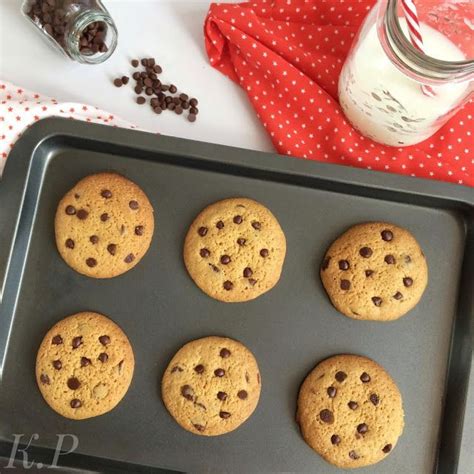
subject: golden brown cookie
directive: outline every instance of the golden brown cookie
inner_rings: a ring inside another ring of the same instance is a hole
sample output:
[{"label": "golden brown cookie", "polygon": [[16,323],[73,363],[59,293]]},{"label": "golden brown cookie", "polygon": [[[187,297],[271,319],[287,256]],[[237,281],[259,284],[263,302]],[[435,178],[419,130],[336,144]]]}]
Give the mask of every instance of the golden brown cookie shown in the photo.
[{"label": "golden brown cookie", "polygon": [[404,428],[404,415],[401,396],[397,386],[387,372],[378,364],[367,358],[354,355],[338,355],[323,361],[312,370],[301,386],[298,399],[297,418],[303,437],[309,446],[330,463],[341,468],[353,468],[371,465],[382,460],[393,450]]},{"label": "golden brown cookie", "polygon": [[36,360],[36,377],[39,388],[45,400],[51,408],[64,417],[78,420],[99,416],[113,409],[124,397],[131,383],[134,369],[134,354],[127,336],[114,322],[102,315],[91,312],[83,312],[68,317],[60,321],[49,330],[41,343]]},{"label": "golden brown cookie", "polygon": [[321,279],[331,301],[338,311],[351,318],[365,320],[387,321],[397,319],[413,308],[419,301],[427,285],[428,279],[428,269],[425,257],[417,241],[407,230],[390,223],[370,222],[353,226],[338,238],[327,250],[320,271]]},{"label": "golden brown cookie", "polygon": [[121,274],[133,268],[146,253],[150,245],[154,230],[153,208],[144,192],[133,182],[115,173],[102,173],[88,176],[80,181],[63,197],[58,206],[55,219],[56,244],[60,254],[67,264],[80,273],[95,278],[110,278]]},{"label": "golden brown cookie", "polygon": [[213,298],[226,302],[241,302],[251,300],[268,291],[276,285],[280,277],[286,253],[286,241],[285,236],[276,218],[266,207],[255,201],[245,198],[232,198],[217,202],[207,207],[196,217],[187,234],[184,246],[184,259],[186,267],[191,277],[200,289]]},{"label": "golden brown cookie", "polygon": [[189,342],[178,351],[171,361],[164,374],[162,381],[162,395],[165,406],[175,420],[186,430],[199,435],[212,436],[224,434],[234,430],[247,420],[255,410],[260,396],[261,382],[257,363],[252,353],[240,342],[224,337],[211,336]]}]

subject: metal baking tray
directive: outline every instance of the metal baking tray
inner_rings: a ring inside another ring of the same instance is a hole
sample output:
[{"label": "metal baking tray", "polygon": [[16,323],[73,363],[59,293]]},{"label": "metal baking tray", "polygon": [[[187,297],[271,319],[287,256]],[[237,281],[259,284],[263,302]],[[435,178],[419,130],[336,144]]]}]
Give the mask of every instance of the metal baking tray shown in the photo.
[{"label": "metal baking tray", "polygon": [[[47,119],[29,129],[13,149],[0,184],[0,445],[2,455],[8,455],[15,434],[24,434],[23,443],[36,433],[32,452],[50,458],[59,434],[76,434],[80,444],[74,455],[63,456],[63,465],[106,466],[98,469],[134,471],[160,468],[192,472],[238,472],[287,471],[329,473],[338,472],[304,444],[295,420],[296,400],[300,384],[317,362],[336,353],[354,353],[371,357],[387,369],[402,391],[407,424],[395,451],[380,464],[357,471],[363,473],[453,473],[457,467],[472,354],[474,243],[474,194],[471,188],[299,160],[280,156],[58,119]],[[320,283],[318,268],[327,246],[343,231],[356,222],[381,219],[408,228],[420,242],[430,267],[429,286],[417,307],[398,321],[387,323],[355,321],[341,315],[331,305]],[[273,290],[252,302],[227,304],[213,300],[200,291],[186,273],[182,257],[183,238],[195,215],[210,203],[231,196],[247,196],[262,202],[276,215],[286,235],[288,250],[281,280]],[[37,348],[45,332],[59,319],[82,310],[95,310],[111,317],[127,332],[136,353],[136,373],[128,394],[115,410],[103,416],[79,422],[64,419],[46,406],[35,384],[34,367]],[[53,224],[57,202],[81,177],[104,170],[114,170],[137,182],[149,196],[156,213],[156,231],[150,250],[138,266],[122,276],[106,280],[89,279],[73,271],[61,259],[55,247]],[[164,409],[159,390],[162,373],[173,355],[186,341],[208,335],[224,335],[243,341],[255,354],[262,373],[262,395],[255,413],[244,425],[230,434],[212,438],[196,436],[181,429]]]}]

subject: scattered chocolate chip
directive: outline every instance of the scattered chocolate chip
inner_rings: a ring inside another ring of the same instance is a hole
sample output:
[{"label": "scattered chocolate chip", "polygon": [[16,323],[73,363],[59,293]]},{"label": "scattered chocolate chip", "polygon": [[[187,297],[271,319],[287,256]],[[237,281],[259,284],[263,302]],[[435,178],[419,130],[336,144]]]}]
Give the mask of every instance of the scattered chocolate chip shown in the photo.
[{"label": "scattered chocolate chip", "polygon": [[334,423],[334,417],[333,413],[329,410],[327,409],[323,409],[319,414],[320,417],[323,422],[330,424]]},{"label": "scattered chocolate chip", "polygon": [[209,266],[212,268],[214,272],[219,273],[220,271],[218,267],[216,265],[209,263]]},{"label": "scattered chocolate chip", "polygon": [[201,374],[204,372],[204,366],[201,364],[199,364],[195,366],[194,369],[196,373]]},{"label": "scattered chocolate chip", "polygon": [[108,358],[108,355],[105,353],[100,353],[98,357],[98,360],[103,363],[107,362]]},{"label": "scattered chocolate chip", "polygon": [[365,273],[366,277],[370,277],[374,272],[373,270],[365,270]]},{"label": "scattered chocolate chip", "polygon": [[233,286],[233,283],[231,281],[227,280],[223,283],[224,290],[228,291],[232,290]]},{"label": "scattered chocolate chip", "polygon": [[384,261],[388,264],[395,264],[395,257],[392,255],[390,254],[385,256]]},{"label": "scattered chocolate chip", "polygon": [[360,377],[360,379],[363,383],[367,383],[370,382],[371,378],[370,375],[365,372],[363,372]]},{"label": "scattered chocolate chip", "polygon": [[334,398],[336,395],[337,391],[335,387],[331,386],[327,388],[327,393],[330,398]]},{"label": "scattered chocolate chip", "polygon": [[40,379],[41,383],[44,384],[48,385],[50,384],[50,380],[48,375],[44,374],[41,374]]},{"label": "scattered chocolate chip", "polygon": [[144,226],[140,225],[138,226],[136,226],[134,231],[135,235],[140,236],[142,236],[144,232]]},{"label": "scattered chocolate chip", "polygon": [[197,424],[193,424],[194,427],[197,431],[202,432],[206,429],[205,428],[203,425]]},{"label": "scattered chocolate chip", "polygon": [[79,209],[81,210],[77,211],[77,216],[80,220],[84,220],[88,217],[89,213],[85,210],[83,209]]},{"label": "scattered chocolate chip", "polygon": [[332,435],[331,438],[331,443],[334,445],[339,445],[341,441],[341,438],[337,435]]},{"label": "scattered chocolate chip", "polygon": [[259,230],[261,229],[261,223],[257,221],[253,221],[251,224],[254,229]]},{"label": "scattered chocolate chip", "polygon": [[89,365],[91,365],[91,361],[90,359],[85,357],[81,357],[81,362],[80,360],[81,367],[85,367]]},{"label": "scattered chocolate chip", "polygon": [[222,348],[219,353],[220,357],[225,358],[226,358],[230,357],[231,353],[227,348]]},{"label": "scattered chocolate chip", "polygon": [[351,285],[350,281],[345,279],[344,279],[340,281],[340,288],[343,290],[349,290]]},{"label": "scattered chocolate chip", "polygon": [[189,101],[190,105],[193,107],[197,107],[198,103],[198,100],[195,98],[191,98]]},{"label": "scattered chocolate chip", "polygon": [[249,284],[253,286],[257,283],[257,280],[252,278],[249,278],[248,281]]},{"label": "scattered chocolate chip", "polygon": [[341,383],[342,382],[347,378],[347,374],[346,373],[342,371],[338,371],[335,375],[336,380]]},{"label": "scattered chocolate chip", "polygon": [[208,258],[210,256],[211,252],[206,248],[202,248],[200,251],[200,256],[203,258]]},{"label": "scattered chocolate chip", "polygon": [[57,370],[61,370],[62,366],[62,364],[61,360],[54,360],[52,364],[55,369]]},{"label": "scattered chocolate chip", "polygon": [[139,66],[139,61],[137,59],[133,59],[131,62],[132,66],[136,68],[137,67]]},{"label": "scattered chocolate chip", "polygon": [[387,446],[386,444],[382,450],[384,453],[388,453],[390,452],[392,448],[392,444],[387,444]]},{"label": "scattered chocolate chip", "polygon": [[220,261],[222,264],[226,265],[230,263],[231,261],[231,260],[230,256],[226,255],[222,255],[224,256],[221,256]]},{"label": "scattered chocolate chip", "polygon": [[377,394],[373,393],[372,393],[369,398],[373,405],[376,406],[379,404],[379,398]]},{"label": "scattered chocolate chip", "polygon": [[196,120],[196,116],[197,115],[193,114],[190,113],[187,118],[189,122],[195,122]]},{"label": "scattered chocolate chip", "polygon": [[61,336],[59,335],[57,335],[52,338],[52,344],[55,345],[59,345],[63,343],[63,340]]},{"label": "scattered chocolate chip", "polygon": [[244,246],[246,242],[246,239],[244,238],[239,238],[238,237],[237,242],[239,246]]},{"label": "scattered chocolate chip", "polygon": [[357,426],[357,432],[361,434],[363,434],[367,433],[368,429],[368,428],[367,424],[363,423],[362,423]]},{"label": "scattered chocolate chip", "polygon": [[[140,105],[141,105],[145,104],[146,100],[143,96],[138,96],[136,99],[136,103]],[[139,93],[143,92],[142,91],[140,87],[140,91]],[[137,91],[138,90],[134,91],[137,92]]]},{"label": "scattered chocolate chip", "polygon": [[348,261],[346,260],[341,260],[338,262],[339,268],[339,269],[345,271],[349,269],[350,267],[350,265]]},{"label": "scattered chocolate chip", "polygon": [[331,257],[326,257],[323,262],[322,267],[323,272],[325,270],[329,267],[329,262],[330,264]]},{"label": "scattered chocolate chip", "polygon": [[224,369],[220,368],[219,368],[214,371],[215,376],[219,377],[223,377],[225,374],[225,373]]},{"label": "scattered chocolate chip", "polygon": [[81,196],[77,193],[75,193],[74,197],[76,198],[74,199],[79,199],[80,197]]},{"label": "scattered chocolate chip", "polygon": [[83,341],[82,338],[83,340],[82,336],[77,336],[72,339],[72,347],[73,349],[77,349],[78,347],[82,345]]},{"label": "scattered chocolate chip", "polygon": [[171,373],[179,372],[183,372],[183,369],[182,368],[178,366],[174,366],[171,370]]},{"label": "scattered chocolate chip", "polygon": [[107,335],[103,335],[98,338],[100,343],[104,346],[107,346],[111,341],[110,337]]},{"label": "scattered chocolate chip", "polygon": [[360,255],[364,258],[369,258],[372,254],[373,252],[371,248],[367,247],[362,247],[359,252]]},{"label": "scattered chocolate chip", "polygon": [[65,246],[70,249],[74,249],[75,245],[74,241],[72,239],[68,238],[65,243]]},{"label": "scattered chocolate chip", "polygon": [[109,244],[107,247],[107,251],[112,255],[114,256],[116,254],[116,250],[117,248],[116,244]]},{"label": "scattered chocolate chip", "polygon": [[68,379],[67,384],[68,388],[72,390],[77,390],[80,386],[81,385],[78,379],[74,377]]},{"label": "scattered chocolate chip", "polygon": [[132,199],[129,203],[129,205],[130,209],[135,210],[137,210],[139,207],[139,205],[137,201],[133,200]]},{"label": "scattered chocolate chip", "polygon": [[99,240],[98,236],[94,235],[89,238],[91,239],[89,239],[92,244],[97,244]]},{"label": "scattered chocolate chip", "polygon": [[217,398],[222,401],[226,400],[227,398],[227,393],[220,391],[217,394]]},{"label": "scattered chocolate chip", "polygon": [[265,248],[260,250],[260,255],[264,258],[268,257],[269,253],[269,250]]},{"label": "scattered chocolate chip", "polygon": [[220,229],[224,228],[224,224],[223,221],[219,221],[216,223],[216,227],[219,229]]},{"label": "scattered chocolate chip", "polygon": [[382,303],[382,298],[377,296],[375,296],[371,298],[373,302],[374,305],[378,307],[380,307]]},{"label": "scattered chocolate chip", "polygon": [[203,226],[200,226],[198,230],[198,234],[202,237],[204,237],[207,233],[208,232],[208,228]]},{"label": "scattered chocolate chip", "polygon": [[65,209],[65,213],[68,215],[72,215],[76,214],[76,210],[74,206],[70,205],[68,205]]},{"label": "scattered chocolate chip", "polygon": [[247,399],[248,395],[248,392],[245,390],[240,390],[237,395],[239,399],[243,400]]},{"label": "scattered chocolate chip", "polygon": [[171,84],[169,87],[169,92],[173,94],[175,94],[177,91],[177,87],[175,85]]},{"label": "scattered chocolate chip", "polygon": [[86,259],[86,262],[87,266],[91,267],[91,268],[96,266],[97,264],[97,260],[93,258],[90,258]]},{"label": "scattered chocolate chip", "polygon": [[102,215],[101,213],[100,219],[102,222],[106,222],[109,218],[109,215],[107,213],[103,213]]},{"label": "scattered chocolate chip", "polygon": [[112,194],[110,190],[105,189],[101,191],[101,196],[106,199],[110,199],[112,196]]},{"label": "scattered chocolate chip", "polygon": [[393,296],[394,299],[399,300],[403,298],[403,297],[402,293],[397,291]]},{"label": "scattered chocolate chip", "polygon": [[403,277],[403,283],[405,287],[411,287],[413,283],[413,279],[409,277],[405,277],[404,279]]},{"label": "scattered chocolate chip", "polygon": [[129,263],[133,262],[133,261],[135,258],[134,254],[131,253],[127,255],[124,260],[125,263]]},{"label": "scattered chocolate chip", "polygon": [[352,410],[356,410],[358,407],[358,403],[354,401],[349,401],[348,403],[348,407]]},{"label": "scattered chocolate chip", "polygon": [[116,78],[113,82],[113,84],[117,87],[121,87],[123,84],[121,78]]},{"label": "scattered chocolate chip", "polygon": [[72,399],[70,403],[71,408],[76,409],[81,407],[82,405],[81,401],[78,399]]},{"label": "scattered chocolate chip", "polygon": [[231,415],[229,412],[221,411],[220,410],[219,416],[224,419],[228,419]]},{"label": "scattered chocolate chip", "polygon": [[381,232],[381,236],[383,240],[388,242],[393,240],[393,232],[387,229]]},{"label": "scattered chocolate chip", "polygon": [[233,222],[236,224],[240,224],[244,221],[243,220],[242,216],[238,215],[236,215],[235,217],[234,215]]},{"label": "scattered chocolate chip", "polygon": [[243,276],[246,278],[250,278],[253,274],[253,272],[251,268],[250,267],[246,267],[243,272]]},{"label": "scattered chocolate chip", "polygon": [[355,460],[359,459],[359,455],[353,450],[352,449],[349,453],[349,457],[354,460]]},{"label": "scattered chocolate chip", "polygon": [[191,386],[189,385],[185,385],[181,387],[181,392],[182,396],[188,400],[192,401],[194,397],[194,392]]}]

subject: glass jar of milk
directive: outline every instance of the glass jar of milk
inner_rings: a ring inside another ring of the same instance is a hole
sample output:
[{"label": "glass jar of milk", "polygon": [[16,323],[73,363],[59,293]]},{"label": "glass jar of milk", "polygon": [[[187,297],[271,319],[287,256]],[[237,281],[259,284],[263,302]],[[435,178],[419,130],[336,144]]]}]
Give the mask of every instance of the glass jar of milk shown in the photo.
[{"label": "glass jar of milk", "polygon": [[[339,102],[347,118],[363,135],[383,144],[399,147],[413,145],[430,137],[461,107],[472,97],[474,89],[474,3],[470,0],[416,0],[424,47],[424,54],[411,45],[408,35],[407,24],[401,8],[401,0],[379,0],[362,25],[344,65],[339,80]],[[425,93],[426,86],[431,87],[434,95]]]}]

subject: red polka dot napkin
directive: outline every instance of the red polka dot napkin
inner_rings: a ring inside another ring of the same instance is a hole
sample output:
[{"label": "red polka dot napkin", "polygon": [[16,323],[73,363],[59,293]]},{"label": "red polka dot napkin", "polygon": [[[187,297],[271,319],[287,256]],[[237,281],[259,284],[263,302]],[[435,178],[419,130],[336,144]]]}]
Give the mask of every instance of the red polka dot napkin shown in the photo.
[{"label": "red polka dot napkin", "polygon": [[309,159],[440,180],[474,186],[473,103],[468,104],[429,140],[411,147],[397,148],[380,145],[362,136],[346,121],[337,101],[337,84],[339,74],[354,37],[367,12],[374,5],[374,0],[257,0],[253,3],[229,4],[212,4],[204,27],[206,47],[211,65],[241,86],[246,92],[250,101],[279,153]]}]

